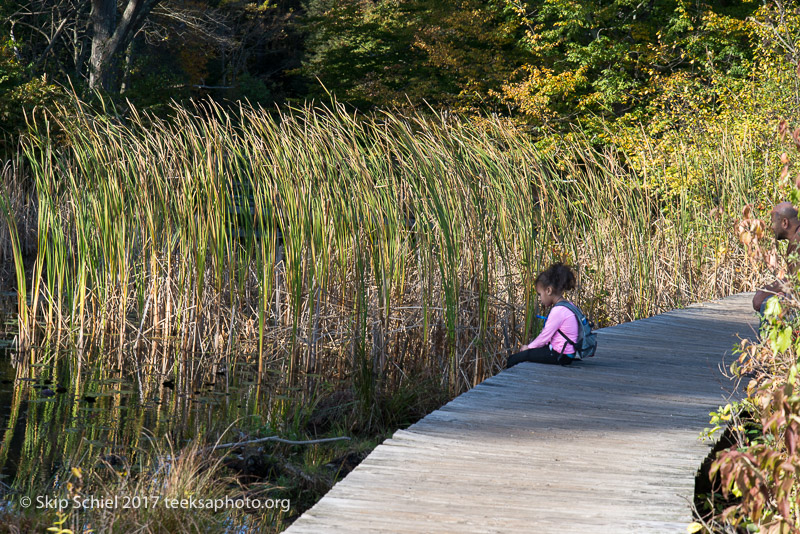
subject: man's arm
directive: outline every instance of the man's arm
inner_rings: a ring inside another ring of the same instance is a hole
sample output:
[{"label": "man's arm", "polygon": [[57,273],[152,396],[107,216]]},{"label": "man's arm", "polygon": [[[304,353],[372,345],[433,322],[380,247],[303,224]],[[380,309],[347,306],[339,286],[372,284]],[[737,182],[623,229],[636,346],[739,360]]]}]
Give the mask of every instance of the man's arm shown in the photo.
[{"label": "man's arm", "polygon": [[[788,243],[786,254],[787,260],[787,270],[790,275],[795,275],[798,271],[798,267],[800,267],[800,233],[795,232]],[[760,311],[763,302],[772,296],[783,292],[783,286],[778,280],[757,291],[752,302],[753,307],[755,311]]]},{"label": "man's arm", "polygon": [[777,281],[768,285],[762,289],[757,290],[752,302],[753,308],[756,311],[760,311],[763,302],[769,298],[781,292],[783,286]]}]

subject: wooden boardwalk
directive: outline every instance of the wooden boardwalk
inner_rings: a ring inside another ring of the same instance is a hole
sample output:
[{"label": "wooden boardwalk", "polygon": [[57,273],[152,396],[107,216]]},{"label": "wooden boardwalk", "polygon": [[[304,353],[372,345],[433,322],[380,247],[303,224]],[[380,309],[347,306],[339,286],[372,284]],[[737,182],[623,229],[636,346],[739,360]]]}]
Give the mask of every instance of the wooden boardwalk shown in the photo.
[{"label": "wooden boardwalk", "polygon": [[526,363],[499,373],[378,446],[362,463],[286,531],[291,534],[341,532],[487,533],[685,532],[690,519],[695,474],[711,446],[698,440],[699,432],[708,425],[708,412],[725,403],[734,385],[719,372],[719,364],[732,362],[731,349],[739,337],[753,337],[757,321],[750,305],[752,294],[744,294],[600,330],[598,357],[567,368]]}]

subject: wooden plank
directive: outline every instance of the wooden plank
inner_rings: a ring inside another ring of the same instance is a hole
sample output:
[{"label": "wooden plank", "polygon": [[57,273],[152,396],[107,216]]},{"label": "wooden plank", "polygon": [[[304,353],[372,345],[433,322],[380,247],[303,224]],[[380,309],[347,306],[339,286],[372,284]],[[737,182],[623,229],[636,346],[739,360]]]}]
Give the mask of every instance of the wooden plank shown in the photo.
[{"label": "wooden plank", "polygon": [[525,363],[491,378],[379,445],[364,461],[286,531],[291,533],[520,532],[681,532],[691,520],[689,504],[694,486],[694,475],[712,445],[698,441],[699,432],[708,424],[708,412],[742,393],[720,372],[735,359],[730,352],[741,337],[753,337],[757,322],[750,306],[752,294],[744,294],[597,331],[600,343],[597,357],[566,368]]}]

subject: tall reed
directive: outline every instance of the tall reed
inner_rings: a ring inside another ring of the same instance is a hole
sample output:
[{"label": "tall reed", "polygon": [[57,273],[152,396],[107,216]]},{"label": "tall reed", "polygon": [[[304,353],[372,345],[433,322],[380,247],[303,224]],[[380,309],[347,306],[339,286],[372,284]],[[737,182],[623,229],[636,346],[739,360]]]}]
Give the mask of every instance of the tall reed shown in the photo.
[{"label": "tall reed", "polygon": [[397,387],[414,374],[435,375],[455,394],[497,371],[507,350],[527,341],[535,333],[537,306],[532,279],[550,262],[563,259],[577,267],[580,283],[575,299],[602,325],[640,318],[693,302],[748,289],[747,262],[736,246],[731,223],[745,203],[770,197],[737,146],[727,145],[713,156],[720,172],[704,177],[709,191],[662,196],[626,163],[625,156],[577,140],[544,150],[519,130],[499,120],[473,121],[450,116],[389,114],[353,117],[342,106],[286,109],[277,114],[244,106],[230,111],[208,103],[192,109],[175,108],[169,121],[133,111],[125,123],[77,106],[33,123],[24,151],[35,184],[39,208],[37,252],[29,317],[20,317],[20,339],[38,339],[40,343],[106,347],[110,365],[133,368],[146,377],[175,372],[190,381],[238,359],[257,360],[261,379],[284,385],[312,387],[319,376],[352,382],[366,398]]}]

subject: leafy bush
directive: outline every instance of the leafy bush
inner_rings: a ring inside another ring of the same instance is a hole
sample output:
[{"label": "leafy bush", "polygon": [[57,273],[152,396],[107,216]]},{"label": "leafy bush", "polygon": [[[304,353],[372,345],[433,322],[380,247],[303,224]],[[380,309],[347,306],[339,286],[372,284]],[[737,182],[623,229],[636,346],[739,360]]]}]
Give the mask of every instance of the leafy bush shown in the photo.
[{"label": "leafy bush", "polygon": [[[778,251],[764,243],[771,243],[766,223],[753,217],[753,211],[748,206],[738,226],[739,236],[752,261],[765,265],[783,284],[783,291],[768,301],[759,341],[742,341],[740,359],[732,366],[736,375],[752,377],[747,389],[748,397],[745,402],[753,411],[753,418],[761,430],[755,438],[746,436],[743,426],[736,426],[739,445],[722,452],[712,465],[710,472],[719,481],[724,498],[737,497],[733,504],[724,508],[714,521],[718,527],[756,529],[768,533],[797,532],[800,524],[800,386],[797,379],[800,368],[800,303],[799,299],[800,279],[787,265],[780,261]],[[796,206],[800,200],[800,189],[792,187],[787,194]],[[783,153],[784,179],[789,173],[789,158]],[[793,253],[787,260],[792,263],[798,259]],[[800,137],[800,129],[794,134]]]}]

